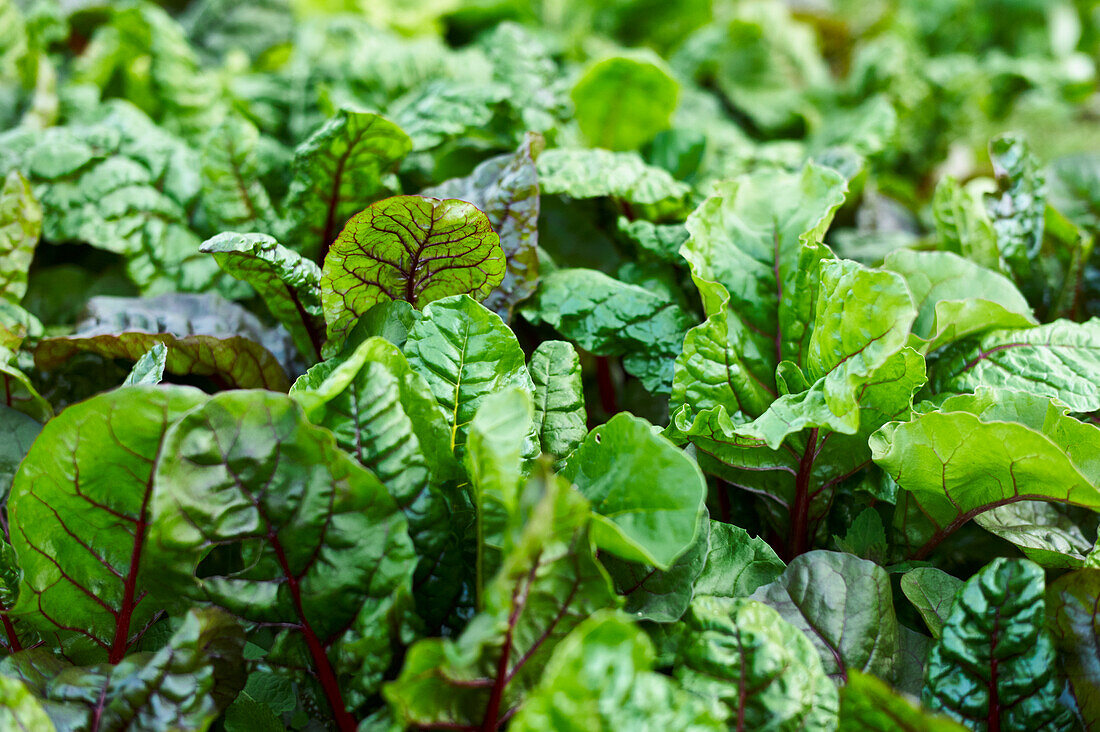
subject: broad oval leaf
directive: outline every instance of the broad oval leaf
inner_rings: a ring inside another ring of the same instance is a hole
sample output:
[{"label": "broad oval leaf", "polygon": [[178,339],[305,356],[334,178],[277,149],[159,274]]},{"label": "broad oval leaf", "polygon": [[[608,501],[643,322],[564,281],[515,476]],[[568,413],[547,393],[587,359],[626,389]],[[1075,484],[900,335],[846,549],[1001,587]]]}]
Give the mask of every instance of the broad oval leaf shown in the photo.
[{"label": "broad oval leaf", "polygon": [[[158,556],[186,556],[187,561],[171,570],[177,581],[191,581],[191,595],[221,607],[248,622],[276,624],[281,630],[270,661],[297,666],[305,664],[318,678],[336,723],[345,729],[351,715],[336,678],[337,651],[331,649],[362,615],[377,618],[368,632],[375,638],[377,652],[385,654],[389,629],[381,620],[406,589],[416,562],[405,519],[379,480],[338,448],[331,432],[308,423],[300,407],[290,397],[269,392],[240,390],[221,393],[177,422],[168,435],[156,473],[150,538]],[[245,565],[195,575],[199,563],[213,547],[237,547],[250,558]],[[356,679],[352,685],[368,687],[378,679]]]},{"label": "broad oval leaf", "polygon": [[898,654],[898,625],[894,609],[889,578],[885,571],[874,563],[848,554],[824,551],[812,551],[794,558],[783,573],[773,583],[757,590],[752,597],[775,608],[784,619],[807,635],[821,657],[824,669],[832,678],[845,679],[850,668],[888,678],[892,675]]},{"label": "broad oval leaf", "polygon": [[[14,614],[44,635],[57,638],[71,659],[121,661],[172,596],[151,591],[150,564],[143,564],[149,539],[155,489],[153,475],[157,461],[165,454],[163,439],[167,428],[187,411],[202,403],[206,397],[195,388],[135,386],[103,394],[69,408],[47,424],[18,469],[8,503],[12,541],[24,575]],[[182,558],[166,553],[155,574],[177,568]]]},{"label": "broad oval leaf", "polygon": [[593,429],[569,459],[562,473],[591,501],[594,513],[593,538],[599,547],[627,560],[644,562],[665,570],[694,542],[704,510],[706,482],[696,463],[665,438],[655,434],[652,426],[646,420],[621,412],[603,426]]},{"label": "broad oval leaf", "polygon": [[663,62],[653,53],[636,53],[628,56],[614,56],[597,62],[588,68],[573,88],[571,94],[574,104],[577,122],[586,139],[595,147],[613,150],[634,150],[648,142],[659,132],[668,127],[679,97],[679,85]]},{"label": "broad oval leaf", "polygon": [[541,342],[532,355],[528,366],[534,385],[534,419],[539,433],[542,452],[560,457],[567,457],[584,439],[587,433],[586,425],[587,421],[579,356],[571,344],[563,341],[550,340]]},{"label": "broad oval leaf", "polygon": [[1056,673],[1054,645],[1046,628],[1043,570],[1029,561],[998,558],[965,583],[944,626],[942,637],[933,645],[927,665],[922,700],[930,709],[940,710],[974,728],[1071,730],[1072,716],[1059,700],[1063,683]]},{"label": "broad oval leaf", "polygon": [[934,567],[918,567],[904,574],[899,582],[901,590],[921,615],[933,637],[937,639],[941,637],[943,627],[959,590],[965,582]]},{"label": "broad oval leaf", "polygon": [[334,242],[325,259],[321,281],[322,300],[330,338],[342,340],[357,318],[375,304],[388,300],[404,300],[419,309],[434,301],[453,295],[466,294],[478,300],[484,299],[503,279],[506,263],[499,241],[486,216],[473,205],[456,199],[442,200],[417,196],[397,196],[375,203],[352,218]]},{"label": "broad oval leaf", "polygon": [[753,600],[704,596],[694,599],[684,619],[673,675],[687,689],[707,699],[729,724],[745,729],[771,729],[789,732],[806,729],[830,729],[836,726],[838,703],[837,689],[823,671],[820,660],[809,640],[771,608]]}]

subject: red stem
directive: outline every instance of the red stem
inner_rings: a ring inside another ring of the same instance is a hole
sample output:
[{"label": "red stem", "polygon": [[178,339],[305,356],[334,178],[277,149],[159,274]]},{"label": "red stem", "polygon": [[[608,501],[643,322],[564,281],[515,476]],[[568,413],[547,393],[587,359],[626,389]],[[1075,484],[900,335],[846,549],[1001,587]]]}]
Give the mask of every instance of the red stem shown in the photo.
[{"label": "red stem", "polygon": [[596,361],[597,371],[597,377],[602,408],[609,416],[618,413],[619,410],[617,405],[616,390],[610,367],[610,363],[608,357],[597,357]]},{"label": "red stem", "polygon": [[13,653],[24,650],[12,623],[5,610],[0,617],[3,623],[4,629],[8,639],[10,653]]},{"label": "red stem", "polygon": [[809,511],[811,500],[809,489],[809,484],[816,453],[816,448],[819,429],[815,428],[810,431],[808,441],[801,458],[795,482],[795,497],[791,512],[791,528],[792,534],[789,545],[788,560],[807,552],[809,541]]}]

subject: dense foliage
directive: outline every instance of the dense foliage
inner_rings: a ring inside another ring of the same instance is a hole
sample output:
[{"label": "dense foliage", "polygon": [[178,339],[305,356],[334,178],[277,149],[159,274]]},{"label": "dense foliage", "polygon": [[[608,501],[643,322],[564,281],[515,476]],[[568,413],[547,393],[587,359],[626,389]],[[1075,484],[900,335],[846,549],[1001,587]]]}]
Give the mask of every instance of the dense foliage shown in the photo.
[{"label": "dense foliage", "polygon": [[0,728],[34,730],[655,730],[1100,730],[1100,255],[1093,248],[1100,231],[1100,7],[1088,0],[774,0],[165,0],[0,0]]}]

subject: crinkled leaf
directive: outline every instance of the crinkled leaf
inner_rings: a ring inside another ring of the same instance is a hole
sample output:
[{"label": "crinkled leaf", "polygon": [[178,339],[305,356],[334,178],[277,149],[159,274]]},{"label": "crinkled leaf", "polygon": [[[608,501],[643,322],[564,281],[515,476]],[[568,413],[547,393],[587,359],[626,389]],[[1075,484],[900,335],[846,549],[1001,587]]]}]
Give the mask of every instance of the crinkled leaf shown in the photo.
[{"label": "crinkled leaf", "polygon": [[221,268],[234,277],[252,286],[264,301],[270,312],[290,333],[300,353],[313,358],[320,357],[323,326],[320,283],[321,271],[318,266],[264,234],[241,234],[226,231],[202,243],[201,251],[213,255]]},{"label": "crinkled leaf", "polygon": [[638,207],[642,212],[658,219],[685,213],[685,202],[690,190],[687,185],[675,179],[665,170],[646,164],[638,154],[633,152],[615,152],[601,149],[556,148],[544,151],[538,160],[538,170],[541,192],[545,195],[561,195],[576,199],[610,197]]},{"label": "crinkled leaf", "polygon": [[656,224],[643,219],[630,220],[625,217],[620,217],[617,222],[617,230],[643,252],[661,261],[677,264],[682,264],[679,252],[689,235],[683,224]]},{"label": "crinkled leaf", "polygon": [[997,273],[983,268],[966,259],[949,252],[920,252],[909,250],[900,250],[889,254],[883,266],[904,276],[918,311],[912,330],[914,335],[923,340],[920,351],[929,353],[946,344],[999,328],[1027,328],[1037,323],[1026,300],[1011,281]]},{"label": "crinkled leaf", "polygon": [[528,366],[534,385],[534,420],[539,433],[541,448],[544,453],[560,457],[568,457],[587,435],[586,422],[586,413],[579,357],[572,345],[566,342],[550,340],[541,342],[532,355]]},{"label": "crinkled leaf", "polygon": [[[351,630],[377,638],[374,649],[383,664],[390,629],[383,617],[400,602],[415,565],[415,555],[406,531],[406,520],[379,480],[338,447],[330,431],[309,424],[299,406],[285,395],[256,391],[223,391],[176,423],[169,434],[156,472],[150,538],[158,559],[165,555],[186,557],[181,566],[165,570],[193,582],[192,595],[221,607],[248,622],[275,623],[280,627],[271,658],[284,664],[304,665],[322,680],[331,712],[339,725],[348,725],[350,712],[335,687],[338,664],[350,674],[343,684],[365,695],[376,689],[381,675],[359,675],[333,647]],[[249,559],[244,566],[193,574],[211,547],[235,547]],[[373,624],[364,628],[356,619],[373,616]]]},{"label": "crinkled leaf", "polygon": [[188,612],[165,645],[155,653],[134,654],[123,659],[117,665],[73,666],[50,657],[45,648],[24,651],[4,661],[0,673],[21,678],[43,702],[43,706],[59,730],[99,729],[104,730],[143,729],[168,729],[197,732],[207,729],[234,698],[245,682],[244,631],[232,617],[215,609],[196,609]]},{"label": "crinkled leaf", "polygon": [[1069,682],[1069,686],[1085,724],[1085,729],[1091,732],[1100,726],[1100,570],[1088,569],[1065,574],[1052,583],[1046,592],[1050,628],[1063,665],[1062,669]]},{"label": "crinkled leaf", "polygon": [[135,385],[156,385],[162,381],[167,361],[168,349],[163,343],[157,342],[144,354],[138,359],[130,373],[124,381],[122,386]]},{"label": "crinkled leaf", "polygon": [[998,184],[998,192],[988,196],[986,202],[996,237],[997,245],[1006,264],[1017,279],[1027,283],[1033,276],[1032,260],[1038,255],[1042,245],[1046,196],[1045,178],[1024,139],[1017,135],[1008,134],[996,137],[990,143],[989,150]]},{"label": "crinkled leaf", "polygon": [[759,588],[776,580],[784,570],[784,565],[769,545],[760,538],[750,536],[743,528],[711,520],[709,544],[703,568],[695,582],[694,590],[697,595],[712,595],[722,597],[749,597]]},{"label": "crinkled leaf", "polygon": [[982,267],[998,272],[1004,271],[992,221],[985,209],[984,202],[976,192],[967,187],[960,186],[954,178],[946,175],[936,186],[932,200],[932,213],[939,242],[941,248],[959,255]]},{"label": "crinkled leaf", "polygon": [[1027,500],[1061,501],[1100,512],[1100,491],[1096,486],[1097,465],[1093,457],[1100,446],[1100,429],[1073,419],[1060,407],[1042,396],[1002,389],[981,388],[976,395],[962,395],[945,400],[938,411],[922,414],[907,423],[891,422],[870,437],[873,460],[886,470],[904,491],[894,520],[918,558],[922,558],[945,538],[976,515],[996,507]]},{"label": "crinkled leaf", "polygon": [[21,301],[27,289],[27,276],[42,229],[42,210],[34,196],[29,183],[16,170],[8,173],[0,190],[0,299],[15,304]]},{"label": "crinkled leaf", "polygon": [[1071,730],[1072,716],[1059,700],[1063,684],[1057,674],[1054,645],[1045,625],[1044,581],[1042,569],[1028,561],[997,558],[965,583],[943,628],[943,635],[933,646],[926,669],[922,701],[929,708],[942,711],[976,730],[985,728]]},{"label": "crinkled leaf", "polygon": [[143,299],[108,297],[96,297],[89,301],[85,315],[73,335],[48,338],[40,342],[35,353],[36,364],[43,369],[54,369],[78,352],[87,351],[111,358],[120,358],[136,361],[156,343],[163,343],[168,349],[166,369],[170,374],[211,376],[223,380],[231,387],[245,388],[260,387],[283,391],[289,387],[286,370],[278,357],[288,360],[284,333],[267,329],[250,312],[213,294],[197,295],[179,294]]},{"label": "crinkled leaf", "polygon": [[889,678],[893,672],[898,653],[898,625],[893,605],[892,592],[887,572],[873,562],[838,552],[813,551],[794,558],[780,576],[772,583],[757,590],[752,597],[775,608],[784,619],[806,634],[820,655],[824,670],[833,678],[846,679],[848,670],[853,669]]},{"label": "crinkled leaf", "polygon": [[681,627],[673,675],[685,688],[698,694],[729,724],[746,729],[770,729],[794,732],[801,729],[827,729],[835,727],[838,707],[837,689],[822,670],[821,662],[810,641],[796,628],[784,620],[775,610],[753,600],[704,596],[694,599]]},{"label": "crinkled leaf", "polygon": [[[534,386],[525,363],[525,357],[514,335],[498,316],[464,295],[439,300],[425,308],[424,317],[415,323],[409,333],[405,350],[410,366],[427,380],[451,433],[450,446],[460,460],[464,451],[468,426],[482,400],[489,394],[512,385],[533,394]],[[538,437],[533,424],[528,439],[531,447],[524,450],[525,455],[538,452]]]},{"label": "crinkled leaf", "polygon": [[538,242],[539,189],[535,162],[546,143],[537,135],[529,134],[515,154],[494,157],[477,166],[469,176],[450,180],[423,191],[422,195],[443,199],[458,199],[468,202],[484,213],[498,236],[500,245],[506,260],[506,267],[503,279],[488,295],[483,304],[508,320],[514,306],[534,293],[539,275]]},{"label": "crinkled leaf", "polygon": [[899,582],[901,590],[921,615],[933,637],[937,639],[941,637],[944,624],[959,590],[965,582],[933,567],[918,567],[904,574]]},{"label": "crinkled leaf", "polygon": [[634,150],[648,142],[659,132],[668,127],[679,97],[679,85],[665,65],[655,54],[642,52],[631,55],[615,56],[598,61],[586,70],[571,91],[577,122],[587,141],[594,147],[612,150]]},{"label": "crinkled leaf", "polygon": [[341,229],[352,216],[393,187],[389,175],[411,148],[411,140],[399,127],[385,118],[372,113],[341,110],[296,149],[292,182],[283,208],[291,217],[285,238],[307,257],[323,257]]},{"label": "crinkled leaf", "polygon": [[852,670],[845,685],[840,688],[840,703],[839,732],[964,732],[965,728],[945,716],[934,715],[919,708],[875,676]]},{"label": "crinkled leaf", "polygon": [[595,615],[580,625],[560,643],[548,663],[542,679],[508,728],[529,732],[552,729],[579,732],[597,732],[629,729],[641,732],[654,732],[674,729],[695,732],[724,729],[720,719],[708,710],[704,701],[682,689],[666,676],[653,673],[654,651],[652,643],[642,630],[614,612],[606,611]]},{"label": "crinkled leaf", "polygon": [[267,192],[261,180],[257,152],[259,134],[255,126],[243,118],[230,116],[208,133],[201,152],[201,188],[203,209],[211,230],[251,231],[266,232],[272,230],[277,217]]},{"label": "crinkled leaf", "polygon": [[930,386],[938,393],[971,391],[982,385],[1015,388],[1059,399],[1076,412],[1091,412],[1100,409],[1100,394],[1095,385],[1100,373],[1100,318],[1081,323],[1060,320],[1029,329],[996,330],[986,333],[975,340],[954,344],[945,350],[930,370]]},{"label": "crinkled leaf", "polygon": [[673,361],[680,352],[685,334],[690,326],[691,317],[672,301],[641,286],[627,284],[592,269],[560,269],[543,278],[536,301],[523,310],[526,317],[534,322],[546,322],[586,351],[603,356],[624,356],[624,368],[641,380],[646,389],[655,394],[667,393],[672,379]]},{"label": "crinkled leaf", "polygon": [[530,482],[525,492],[526,520],[510,542],[500,572],[485,590],[483,611],[472,620],[457,639],[422,639],[410,648],[399,679],[385,686],[385,695],[402,725],[480,725],[490,729],[522,702],[525,694],[543,678],[543,670],[555,647],[576,626],[595,611],[616,606],[618,601],[600,564],[596,561],[588,532],[590,508],[582,496],[554,475],[537,476]]},{"label": "crinkled leaf", "polygon": [[467,294],[480,302],[501,282],[507,265],[498,238],[485,214],[469,203],[455,199],[442,200],[417,196],[397,196],[375,203],[353,217],[333,243],[325,259],[321,281],[321,295],[330,339],[341,340],[357,319],[374,305],[385,300],[404,300],[419,309],[434,301],[454,295]]},{"label": "crinkled leaf", "polygon": [[627,560],[645,562],[665,571],[694,541],[704,509],[706,481],[696,463],[665,438],[655,434],[648,421],[626,413],[619,413],[604,425],[594,429],[570,457],[562,473],[591,501],[594,513],[592,535],[597,546]]},{"label": "crinkled leaf", "polygon": [[[120,661],[165,606],[171,595],[151,593],[149,566],[141,564],[148,548],[155,463],[164,454],[163,439],[168,426],[205,399],[201,392],[192,388],[136,386],[107,393],[68,408],[44,427],[16,474],[8,504],[12,541],[24,575],[14,613],[41,633],[58,639],[71,659]],[[157,575],[179,565],[182,559],[169,553],[155,570]],[[174,585],[164,585],[169,594]]]}]

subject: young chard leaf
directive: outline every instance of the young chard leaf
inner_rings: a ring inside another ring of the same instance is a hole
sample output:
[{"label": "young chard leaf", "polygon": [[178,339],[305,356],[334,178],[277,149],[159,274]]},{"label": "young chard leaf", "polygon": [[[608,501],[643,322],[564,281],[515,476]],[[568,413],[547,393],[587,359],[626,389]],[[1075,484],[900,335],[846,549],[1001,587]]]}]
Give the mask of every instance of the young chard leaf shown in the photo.
[{"label": "young chard leaf", "polygon": [[0,300],[18,305],[26,292],[27,276],[42,229],[42,208],[37,202],[29,184],[17,171],[12,171],[4,178],[0,193]]},{"label": "young chard leaf", "polygon": [[253,286],[273,316],[289,331],[299,352],[304,356],[314,359],[320,358],[324,339],[324,323],[320,295],[321,270],[318,266],[264,234],[241,234],[226,231],[202,243],[201,251],[212,254],[221,268],[234,277]]},{"label": "young chard leaf", "polygon": [[536,732],[549,729],[582,732],[590,730],[636,730],[640,732],[666,732],[671,729],[697,732],[725,730],[721,720],[702,699],[682,689],[667,676],[652,672],[655,654],[652,643],[642,630],[614,611],[601,611],[582,623],[560,643],[547,664],[543,677],[508,728],[522,732]]},{"label": "young chard leaf", "polygon": [[122,386],[137,385],[156,385],[162,381],[167,361],[168,349],[163,343],[157,342],[144,354],[138,359],[130,373],[124,381]]},{"label": "young chard leaf", "polygon": [[[380,679],[359,673],[352,644],[358,640],[385,657],[390,628],[385,619],[407,590],[416,561],[404,517],[377,478],[340,450],[330,432],[309,424],[297,403],[285,396],[268,392],[233,391],[221,393],[177,422],[168,436],[156,473],[150,539],[159,560],[168,555],[187,559],[169,570],[175,580],[193,582],[192,594],[251,623],[269,624],[278,634],[268,661],[278,665],[308,668],[315,677],[339,730],[356,729],[345,694],[369,695]],[[198,564],[212,547],[237,547],[249,558],[242,567],[195,575]]]},{"label": "young chard leaf", "polygon": [[[451,433],[450,447],[457,458],[462,459],[470,423],[484,397],[512,385],[532,394],[534,387],[522,350],[514,335],[498,316],[463,294],[437,301],[424,309],[424,317],[415,323],[409,332],[405,350],[410,366],[424,377],[432,391]],[[532,422],[524,455],[533,455],[538,453],[538,435]]]},{"label": "young chard leaf", "polygon": [[378,302],[403,299],[419,309],[434,301],[454,295],[467,294],[477,300],[483,300],[503,279],[506,263],[498,238],[485,215],[471,204],[456,199],[444,200],[414,196],[397,196],[375,203],[352,218],[333,244],[325,259],[321,281],[322,299],[330,339],[342,340],[358,318]]},{"label": "young chard leaf", "polygon": [[941,710],[969,726],[993,729],[1032,729],[1071,730],[1072,716],[1059,700],[1063,684],[1056,674],[1054,645],[1045,624],[1044,579],[1041,568],[1025,560],[997,558],[965,583],[943,628],[943,636],[933,645],[927,666],[922,701],[932,710]]},{"label": "young chard leaf", "polygon": [[[165,454],[163,437],[170,424],[206,399],[198,390],[182,387],[135,386],[103,394],[71,407],[47,424],[18,469],[8,502],[12,545],[18,554],[23,577],[14,614],[45,636],[55,636],[72,660],[119,662],[142,636],[170,600],[174,585],[165,584],[166,593],[157,593],[150,582],[150,565],[142,562],[147,553],[155,489],[153,475],[157,461]],[[176,569],[183,558],[170,554],[161,556],[156,575]]]},{"label": "young chard leaf", "polygon": [[528,366],[534,385],[534,420],[539,432],[541,447],[544,453],[564,458],[571,454],[587,435],[586,414],[579,356],[571,344],[563,341],[548,340],[541,342],[532,355]]},{"label": "young chard leaf", "polygon": [[257,150],[259,134],[255,126],[243,118],[231,116],[210,131],[202,149],[201,185],[204,210],[212,230],[251,231],[271,231],[277,218],[266,190],[260,180]]},{"label": "young chard leaf", "polygon": [[947,717],[932,714],[919,708],[884,682],[872,675],[852,669],[846,684],[840,688],[840,712],[838,732],[965,732],[966,728]]},{"label": "young chard leaf", "polygon": [[899,582],[901,590],[918,611],[935,639],[942,637],[942,630],[957,594],[964,582],[934,567],[919,567],[904,574]]},{"label": "young chard leaf", "polygon": [[520,147],[514,154],[495,157],[480,164],[469,176],[448,181],[423,191],[421,195],[442,199],[458,199],[466,201],[485,213],[493,230],[498,234],[500,245],[507,263],[502,281],[489,293],[484,302],[486,307],[498,313],[507,323],[515,305],[535,292],[539,274],[538,241],[539,196],[538,175],[535,162],[545,144],[540,135],[528,134]]},{"label": "young chard leaf", "polygon": [[819,654],[826,673],[840,681],[845,681],[849,670],[863,671],[887,678],[891,678],[898,654],[898,625],[894,610],[889,576],[875,563],[847,554],[823,551],[812,551],[794,558],[783,573],[772,583],[757,590],[752,597],[775,608],[784,619],[807,635]]},{"label": "young chard leaf", "polygon": [[577,122],[586,139],[595,147],[613,150],[635,150],[651,140],[660,131],[667,128],[678,101],[679,85],[665,65],[655,54],[639,52],[629,56],[615,56],[595,62],[574,85],[572,94]]},{"label": "young chard leaf", "polygon": [[392,185],[388,179],[392,171],[411,149],[411,140],[399,127],[378,114],[341,110],[295,150],[293,177],[283,208],[290,218],[284,240],[292,242],[306,256],[324,262],[328,249],[346,222],[366,204],[382,196]]},{"label": "young chard leaf", "polygon": [[290,387],[286,372],[276,355],[287,356],[283,333],[266,329],[257,318],[241,307],[212,294],[204,295],[168,295],[147,299],[96,297],[89,300],[85,319],[78,325],[76,334],[43,339],[35,351],[36,365],[44,369],[54,369],[78,352],[87,351],[109,358],[121,358],[136,361],[159,342],[168,348],[165,370],[173,374],[210,376],[238,388],[260,387],[283,391]]}]

